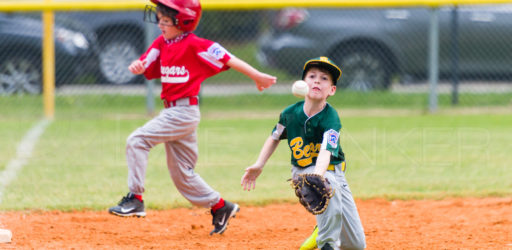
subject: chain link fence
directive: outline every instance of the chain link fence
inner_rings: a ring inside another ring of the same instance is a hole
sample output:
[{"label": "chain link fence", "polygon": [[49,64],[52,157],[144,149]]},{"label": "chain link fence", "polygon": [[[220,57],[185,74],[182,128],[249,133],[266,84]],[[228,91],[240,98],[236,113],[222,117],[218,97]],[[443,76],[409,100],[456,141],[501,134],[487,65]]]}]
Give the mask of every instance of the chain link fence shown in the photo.
[{"label": "chain link fence", "polygon": [[[374,106],[389,105],[397,107],[428,106],[428,66],[430,8],[385,8],[315,9],[287,8],[271,10],[203,10],[203,15],[196,34],[219,43],[233,54],[260,70],[278,77],[278,83],[264,92],[268,95],[290,95],[291,83],[301,77],[302,66],[306,60],[320,56],[329,56],[343,69],[342,81],[338,84],[338,94],[331,99],[353,100],[347,106]],[[107,12],[55,12],[56,97],[88,95],[114,96],[121,95],[146,95],[147,83],[142,77],[132,75],[126,67],[144,52],[148,44],[161,33],[155,24],[144,23],[142,10]],[[439,105],[460,105],[469,106],[495,105],[508,106],[512,101],[512,5],[444,7],[439,10]],[[39,95],[42,90],[41,54],[42,26],[40,13],[0,12],[0,98],[6,100],[12,96]],[[250,79],[231,69],[207,80],[202,87],[201,96],[205,98],[223,96],[235,97],[243,95],[246,102],[260,103],[261,96]],[[155,82],[154,93],[158,97],[159,83]]]}]

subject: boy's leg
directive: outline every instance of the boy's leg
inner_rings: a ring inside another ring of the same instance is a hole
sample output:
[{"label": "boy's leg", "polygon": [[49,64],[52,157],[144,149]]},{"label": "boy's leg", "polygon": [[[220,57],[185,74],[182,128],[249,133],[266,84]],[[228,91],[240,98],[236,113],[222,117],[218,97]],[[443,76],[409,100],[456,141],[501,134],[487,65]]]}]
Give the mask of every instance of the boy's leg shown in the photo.
[{"label": "boy's leg", "polygon": [[220,199],[220,194],[208,185],[194,170],[198,155],[196,133],[194,132],[177,141],[165,143],[167,158],[167,164],[170,175],[178,191],[190,202],[194,205],[209,208],[216,204]]},{"label": "boy's leg", "polygon": [[149,121],[143,126],[134,131],[127,139],[126,155],[128,170],[128,187],[130,191],[116,206],[109,208],[110,213],[121,216],[145,216],[144,203],[142,200],[142,195],[144,191],[144,184],[149,150],[159,143],[176,140],[195,131],[200,118],[199,109],[196,107],[181,108],[163,109],[158,116]]},{"label": "boy's leg", "polygon": [[167,161],[169,171],[175,185],[181,194],[194,205],[211,208],[213,230],[211,231],[210,235],[215,233],[222,234],[226,229],[231,218],[235,217],[237,212],[240,210],[238,204],[221,199],[220,194],[209,186],[194,170],[197,159],[197,147],[196,134],[195,132],[177,141],[166,143]]},{"label": "boy's leg", "polygon": [[199,122],[200,116],[197,106],[193,106],[196,107],[183,110],[186,107],[180,107],[170,108],[162,110],[158,116],[149,121],[143,126],[134,131],[127,139],[126,155],[128,170],[128,188],[133,194],[142,195],[144,191],[144,184],[148,157],[150,149],[160,143],[177,140],[182,137],[194,132]]},{"label": "boy's leg", "polygon": [[126,147],[126,157],[128,169],[128,187],[130,191],[116,206],[109,208],[109,213],[121,216],[135,216],[144,217],[145,213],[144,204],[141,196],[144,191],[144,183],[149,150],[159,143],[160,143],[168,139],[168,134],[167,130],[171,129],[160,124],[164,124],[166,119],[162,111],[160,115],[149,121],[143,126],[137,129],[128,137]]},{"label": "boy's leg", "polygon": [[[167,163],[169,172],[178,191],[188,200],[194,205],[211,208],[213,230],[210,234],[217,233],[222,234],[226,229],[230,219],[234,217],[239,210],[238,204],[232,203],[226,200],[221,199],[220,194],[209,186],[198,174],[194,172],[195,166],[198,156],[197,136],[196,131],[197,124],[195,124],[192,131],[176,140],[170,141],[165,144],[167,156]],[[184,112],[184,114],[189,114],[189,112]]]},{"label": "boy's leg", "polygon": [[342,231],[342,218],[343,208],[341,186],[337,181],[334,175],[334,171],[327,171],[324,178],[327,178],[335,191],[333,197],[329,200],[329,204],[326,210],[322,214],[316,215],[317,224],[319,229],[317,238],[317,242],[318,248],[323,249],[325,246],[325,249],[330,249],[329,246],[333,249],[338,249],[339,242]]},{"label": "boy's leg", "polygon": [[[339,184],[341,185],[342,201],[342,206],[343,210],[342,217],[342,231],[340,237],[341,249],[364,249],[366,245],[364,230],[358,213],[356,205],[349,187],[343,172],[337,172],[336,176]],[[336,171],[340,171],[337,168]]]}]

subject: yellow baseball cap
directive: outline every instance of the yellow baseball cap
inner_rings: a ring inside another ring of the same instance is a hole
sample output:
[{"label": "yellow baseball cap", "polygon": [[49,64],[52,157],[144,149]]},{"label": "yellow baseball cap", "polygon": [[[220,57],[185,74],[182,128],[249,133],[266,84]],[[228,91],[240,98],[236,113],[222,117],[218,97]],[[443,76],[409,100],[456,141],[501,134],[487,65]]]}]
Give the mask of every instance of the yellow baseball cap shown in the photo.
[{"label": "yellow baseball cap", "polygon": [[340,68],[333,62],[327,57],[321,56],[323,57],[319,57],[308,60],[304,65],[303,70],[302,78],[303,80],[305,76],[307,71],[312,67],[317,67],[325,69],[331,73],[333,80],[335,86],[337,82],[340,78],[342,74],[342,72]]}]

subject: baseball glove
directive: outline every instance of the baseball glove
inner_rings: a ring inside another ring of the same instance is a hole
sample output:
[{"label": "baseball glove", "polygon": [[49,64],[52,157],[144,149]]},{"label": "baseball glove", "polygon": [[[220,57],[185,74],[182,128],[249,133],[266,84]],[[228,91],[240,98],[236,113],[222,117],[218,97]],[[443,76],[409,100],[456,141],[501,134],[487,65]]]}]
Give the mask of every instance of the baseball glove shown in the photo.
[{"label": "baseball glove", "polygon": [[311,213],[315,215],[322,214],[326,209],[329,203],[330,198],[334,195],[334,190],[331,186],[327,179],[320,175],[316,174],[299,174],[297,177],[291,180],[291,184],[295,191],[296,196],[298,197],[301,204]]}]

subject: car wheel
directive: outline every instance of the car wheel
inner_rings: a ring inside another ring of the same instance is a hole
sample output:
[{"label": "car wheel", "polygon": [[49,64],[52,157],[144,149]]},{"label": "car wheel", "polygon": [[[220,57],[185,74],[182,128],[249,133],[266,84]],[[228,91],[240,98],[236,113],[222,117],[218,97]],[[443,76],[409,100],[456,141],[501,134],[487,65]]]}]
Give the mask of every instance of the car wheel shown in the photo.
[{"label": "car wheel", "polygon": [[341,53],[337,53],[333,58],[337,64],[341,66],[343,74],[342,72],[340,87],[356,91],[365,92],[376,90],[386,90],[390,85],[391,73],[389,68],[385,62],[385,58],[383,54],[377,50],[373,49],[355,48],[347,48]]},{"label": "car wheel", "polygon": [[137,82],[142,82],[142,78],[140,76],[134,75],[128,70],[128,67],[132,61],[138,59],[141,53],[140,52],[135,41],[121,37],[110,36],[102,40],[99,58],[100,70],[103,79],[106,83],[117,84],[125,84]]},{"label": "car wheel", "polygon": [[42,90],[42,83],[41,70],[37,63],[34,60],[27,57],[9,57],[9,58],[0,60],[0,95],[23,94],[23,93],[32,94],[40,94]]}]

